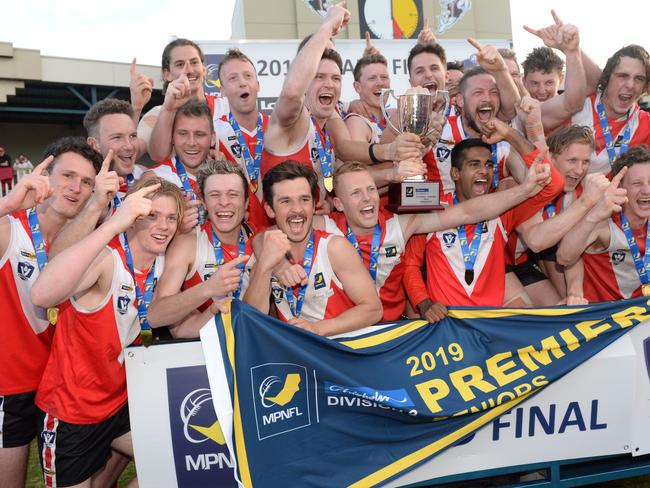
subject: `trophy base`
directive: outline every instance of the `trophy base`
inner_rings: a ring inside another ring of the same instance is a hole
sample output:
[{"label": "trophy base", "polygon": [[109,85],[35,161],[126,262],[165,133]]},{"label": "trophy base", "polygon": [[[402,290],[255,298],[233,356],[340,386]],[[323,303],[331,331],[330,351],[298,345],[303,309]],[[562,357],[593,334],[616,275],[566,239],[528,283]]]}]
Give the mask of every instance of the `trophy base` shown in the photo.
[{"label": "trophy base", "polygon": [[398,214],[409,213],[421,213],[444,210],[444,208],[440,203],[439,192],[440,194],[440,187],[439,183],[428,181],[407,181],[400,183],[394,183],[389,185],[388,196],[388,203],[385,208],[392,212]]}]

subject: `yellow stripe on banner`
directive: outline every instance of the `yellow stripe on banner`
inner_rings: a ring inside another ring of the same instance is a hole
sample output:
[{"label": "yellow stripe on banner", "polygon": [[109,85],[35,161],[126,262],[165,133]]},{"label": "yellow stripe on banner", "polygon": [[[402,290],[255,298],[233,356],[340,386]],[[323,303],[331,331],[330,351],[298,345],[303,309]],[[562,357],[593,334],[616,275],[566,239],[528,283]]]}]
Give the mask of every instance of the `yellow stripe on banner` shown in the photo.
[{"label": "yellow stripe on banner", "polygon": [[538,388],[515,399],[491,409],[483,415],[460,429],[406,456],[350,485],[349,488],[358,488],[374,486],[400,473],[418,463],[428,458],[486,424],[523,401],[529,396],[539,390]]},{"label": "yellow stripe on banner", "polygon": [[500,318],[517,315],[554,316],[561,316],[574,314],[586,310],[583,306],[582,308],[562,308],[540,309],[498,309],[456,310],[449,310],[448,315],[453,318],[462,319]]},{"label": "yellow stripe on banner", "polygon": [[235,343],[234,332],[232,328],[231,315],[231,303],[228,303],[228,313],[221,315],[226,337],[226,346],[227,352],[233,373],[234,383],[234,425],[237,455],[241,480],[245,487],[252,487],[252,483],[244,441],[243,427],[239,402],[237,379],[235,367]]},{"label": "yellow stripe on banner", "polygon": [[393,329],[368,337],[341,342],[341,344],[349,347],[353,349],[361,349],[374,346],[385,343],[414,331],[424,326],[428,325],[428,322],[423,320],[415,320]]}]

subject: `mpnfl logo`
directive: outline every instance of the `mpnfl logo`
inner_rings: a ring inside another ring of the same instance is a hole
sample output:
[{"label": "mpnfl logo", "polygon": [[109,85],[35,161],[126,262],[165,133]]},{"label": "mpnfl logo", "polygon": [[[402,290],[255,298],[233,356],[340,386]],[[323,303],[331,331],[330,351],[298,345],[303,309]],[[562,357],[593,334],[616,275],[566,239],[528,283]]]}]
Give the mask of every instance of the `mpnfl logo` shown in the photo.
[{"label": "mpnfl logo", "polygon": [[41,435],[42,439],[45,445],[46,446],[50,448],[54,447],[55,442],[56,438],[56,432],[47,430],[46,430],[41,433]]}]

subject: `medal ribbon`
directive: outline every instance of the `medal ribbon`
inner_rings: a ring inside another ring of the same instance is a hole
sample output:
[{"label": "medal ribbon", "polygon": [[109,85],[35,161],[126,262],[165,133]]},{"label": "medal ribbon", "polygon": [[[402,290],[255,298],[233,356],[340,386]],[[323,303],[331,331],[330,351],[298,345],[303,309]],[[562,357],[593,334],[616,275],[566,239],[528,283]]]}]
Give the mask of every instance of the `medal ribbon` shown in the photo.
[{"label": "medal ribbon", "polygon": [[243,134],[239,125],[231,113],[229,115],[229,122],[237,138],[238,142],[241,147],[241,154],[244,161],[249,180],[253,187],[257,188],[260,172],[260,164],[262,155],[263,141],[263,118],[261,112],[258,117],[256,133],[255,154],[252,156]]},{"label": "medal ribbon", "polygon": [[[126,176],[127,184],[127,190],[131,188],[135,179],[132,173]],[[118,195],[116,195],[113,201],[115,211],[116,210],[120,207],[121,203],[121,201]]]},{"label": "medal ribbon", "polygon": [[36,258],[39,269],[41,272],[48,262],[48,258],[45,245],[37,215],[36,207],[32,207],[28,212],[28,220],[30,231],[30,235],[35,251]]},{"label": "medal ribbon", "polygon": [[[300,285],[298,289],[298,294],[297,299],[291,288],[286,288],[286,294],[287,300],[294,317],[297,318],[300,316],[308,284],[304,285]],[[314,244],[314,233],[312,229],[305,251],[303,262],[303,267],[309,280],[309,278],[313,262]]]},{"label": "medal ribbon", "polygon": [[[463,260],[466,268],[466,272],[471,272],[473,275],[474,266],[477,256],[482,234],[487,228],[487,221],[482,222],[478,223],[477,222],[471,244],[468,245],[465,224],[457,227]],[[454,197],[454,203],[455,205],[459,203],[456,197]]]},{"label": "medal ribbon", "polygon": [[[545,209],[548,219],[549,219],[553,218],[556,214],[556,205],[562,198],[563,200],[564,193],[561,193],[558,197],[548,204],[546,205]],[[560,211],[560,213],[564,210],[562,204]]]},{"label": "medal ribbon", "polygon": [[[197,196],[191,186],[190,180],[184,165],[176,155],[174,159],[175,168],[181,182],[183,190],[184,195],[190,195],[192,200],[197,200]],[[203,206],[198,206],[198,224],[200,225],[204,223],[204,213]]]},{"label": "medal ribbon", "polygon": [[608,153],[610,164],[611,164],[622,154],[627,152],[629,143],[631,138],[630,117],[627,120],[623,132],[623,136],[618,154],[617,154],[612,137],[610,128],[604,105],[600,99],[596,108],[602,131],[606,149]]},{"label": "medal ribbon", "polygon": [[314,142],[318,152],[323,176],[323,178],[331,178],[333,174],[332,155],[331,142],[327,130],[323,127],[323,132],[325,140],[325,145],[323,145],[318,128],[319,127],[313,116],[311,116],[312,124],[314,125],[315,135]]},{"label": "medal ribbon", "polygon": [[630,249],[635,267],[642,285],[646,285],[650,284],[650,253],[647,252],[647,247],[650,242],[650,227],[646,223],[647,228],[646,233],[646,250],[642,258],[640,252],[628,220],[622,212],[620,214],[621,226]]},{"label": "medal ribbon", "polygon": [[[381,235],[381,227],[378,222],[374,229],[370,251],[369,266],[369,272],[373,280],[376,281]],[[363,255],[356,237],[348,224],[346,231],[346,236],[349,241],[357,251],[363,263]]]},{"label": "medal ribbon", "polygon": [[127,236],[125,231],[123,234],[124,243],[123,247],[125,252],[127,266],[132,276],[134,282],[136,298],[136,303],[140,327],[140,336],[143,344],[146,348],[152,343],[152,334],[151,327],[147,319],[147,311],[152,299],[154,288],[155,262],[153,263],[145,281],[144,293],[140,288],[136,279],[134,263]]},{"label": "medal ribbon", "polygon": [[383,123],[378,120],[375,116],[374,114],[371,114],[372,119],[376,125],[380,128],[380,132],[384,133],[383,132],[386,126],[386,121],[384,118]]},{"label": "medal ribbon", "polygon": [[499,170],[498,159],[497,144],[491,144],[491,158],[493,162],[494,166],[493,171],[493,177],[492,188],[496,189],[499,183]]},{"label": "medal ribbon", "polygon": [[[217,266],[221,267],[225,262],[222,243],[221,242],[212,228],[212,241],[215,259]],[[243,279],[244,263],[240,263],[237,267],[242,273],[240,276],[239,284],[237,290],[233,294],[234,298],[239,299],[240,296],[242,283]],[[241,229],[238,244],[238,256],[243,256],[245,253],[245,243],[243,231]]]}]

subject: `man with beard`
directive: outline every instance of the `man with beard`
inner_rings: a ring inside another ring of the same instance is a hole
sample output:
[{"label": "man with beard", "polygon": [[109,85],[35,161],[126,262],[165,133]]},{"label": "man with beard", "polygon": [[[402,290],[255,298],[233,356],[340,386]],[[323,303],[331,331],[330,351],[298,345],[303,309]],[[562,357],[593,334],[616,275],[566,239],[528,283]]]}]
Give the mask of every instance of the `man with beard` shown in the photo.
[{"label": "man with beard", "polygon": [[[417,307],[421,315],[431,321],[440,320],[444,315],[444,306],[500,306],[504,303],[505,283],[505,248],[508,234],[518,225],[533,215],[560,192],[564,183],[556,169],[551,166],[551,181],[536,195],[525,202],[495,218],[481,222],[476,225],[464,225],[413,238],[408,244],[406,253],[404,282],[409,298]],[[457,204],[487,193],[490,189],[494,172],[491,145],[475,137],[457,143],[452,151],[452,176],[455,182],[455,192],[446,196],[448,205]],[[536,160],[545,159],[544,155],[514,129],[509,128],[507,138],[529,166]],[[422,285],[421,268],[422,256],[426,256],[426,290]]]},{"label": "man with beard", "polygon": [[563,265],[579,265],[581,254],[584,267],[584,278],[573,281],[574,287],[567,292],[573,298],[583,298],[590,303],[650,295],[650,276],[648,272],[650,260],[648,253],[648,219],[650,215],[650,149],[644,144],[632,148],[618,159],[612,169],[614,175],[610,186],[601,200],[586,217],[565,236],[557,250],[557,262]]},{"label": "man with beard", "polygon": [[[191,40],[180,38],[172,41],[164,48],[162,58],[163,92],[165,96],[163,105],[154,107],[144,115],[138,126],[138,136],[146,142],[150,157],[155,161],[163,161],[171,156],[172,148],[172,133],[176,111],[189,100],[194,98],[207,103],[213,116],[218,119],[223,113],[228,113],[227,103],[223,97],[204,94],[204,85],[206,73],[204,54],[198,45]],[[136,106],[141,108],[148,102],[148,98],[143,98],[144,93],[136,96],[138,101],[133,100],[132,92],[132,103]]]},{"label": "man with beard", "polygon": [[165,270],[159,281],[148,315],[152,327],[169,326],[173,337],[198,337],[198,330],[208,321],[199,314],[211,306],[213,298],[222,298],[228,295],[241,299],[246,291],[247,280],[242,273],[246,257],[252,254],[251,242],[252,232],[244,220],[247,206],[249,185],[240,166],[228,161],[215,161],[209,160],[201,167],[197,177],[199,192],[207,213],[207,222],[191,233],[179,235],[170,246],[165,257]]},{"label": "man with beard", "polygon": [[[372,281],[354,248],[346,239],[313,228],[317,182],[314,172],[295,162],[287,161],[277,165],[266,174],[263,181],[265,202],[265,209],[271,218],[275,219],[278,228],[266,230],[263,237],[262,252],[254,254],[251,259],[254,263],[251,273],[250,284],[243,300],[264,313],[268,313],[270,298],[274,303],[277,316],[282,320],[320,335],[329,336],[361,328],[375,323],[382,318],[382,306]],[[288,256],[302,267],[305,280],[297,286],[283,288],[273,276],[273,270]]]},{"label": "man with beard", "polygon": [[179,189],[174,185],[158,178],[149,178],[134,185],[121,208],[97,229],[52,259],[32,288],[31,295],[34,304],[43,307],[60,306],[56,331],[50,355],[35,400],[40,410],[40,427],[39,448],[46,486],[92,486],[114,450],[132,458],[133,454],[128,413],[126,378],[124,364],[125,348],[139,339],[146,345],[151,338],[151,329],[146,319],[147,311],[156,282],[162,271],[165,249],[175,234],[183,209],[183,199]]},{"label": "man with beard", "polygon": [[[371,174],[363,164],[351,162],[338,167],[335,173],[335,190],[334,205],[338,211],[328,216],[314,216],[314,227],[332,234],[346,237],[357,251],[375,284],[383,306],[383,321],[399,320],[405,310],[406,302],[402,285],[403,269],[402,257],[407,243],[413,234],[427,233],[497,217],[512,207],[533,196],[548,182],[549,174],[545,167],[533,168],[529,173],[526,182],[497,194],[486,194],[451,207],[440,213],[396,215],[381,208],[378,190]],[[301,265],[294,265],[289,269],[282,271],[281,276],[286,277],[284,285],[296,285],[306,281],[307,277]]]},{"label": "man with beard", "polygon": [[259,230],[267,226],[268,221],[262,206],[261,163],[264,140],[264,133],[268,124],[268,116],[258,111],[257,98],[260,87],[254,64],[247,56],[237,49],[229,49],[220,63],[218,71],[221,84],[221,94],[229,99],[230,112],[215,120],[215,130],[219,144],[219,150],[228,160],[240,165],[246,176],[251,197],[248,202],[248,220]]},{"label": "man with beard", "polygon": [[[57,313],[35,306],[31,300],[30,291],[48,260],[48,248],[66,222],[78,214],[91,196],[97,172],[102,164],[101,156],[81,138],[63,138],[49,146],[44,154],[48,157],[31,172],[20,180],[10,194],[0,200],[0,294],[3,313],[3,324],[0,328],[0,342],[4,347],[0,357],[0,470],[3,487],[24,487],[29,445],[37,433],[37,410],[33,400],[50,352]],[[103,163],[106,167],[111,160],[107,159]]]}]

